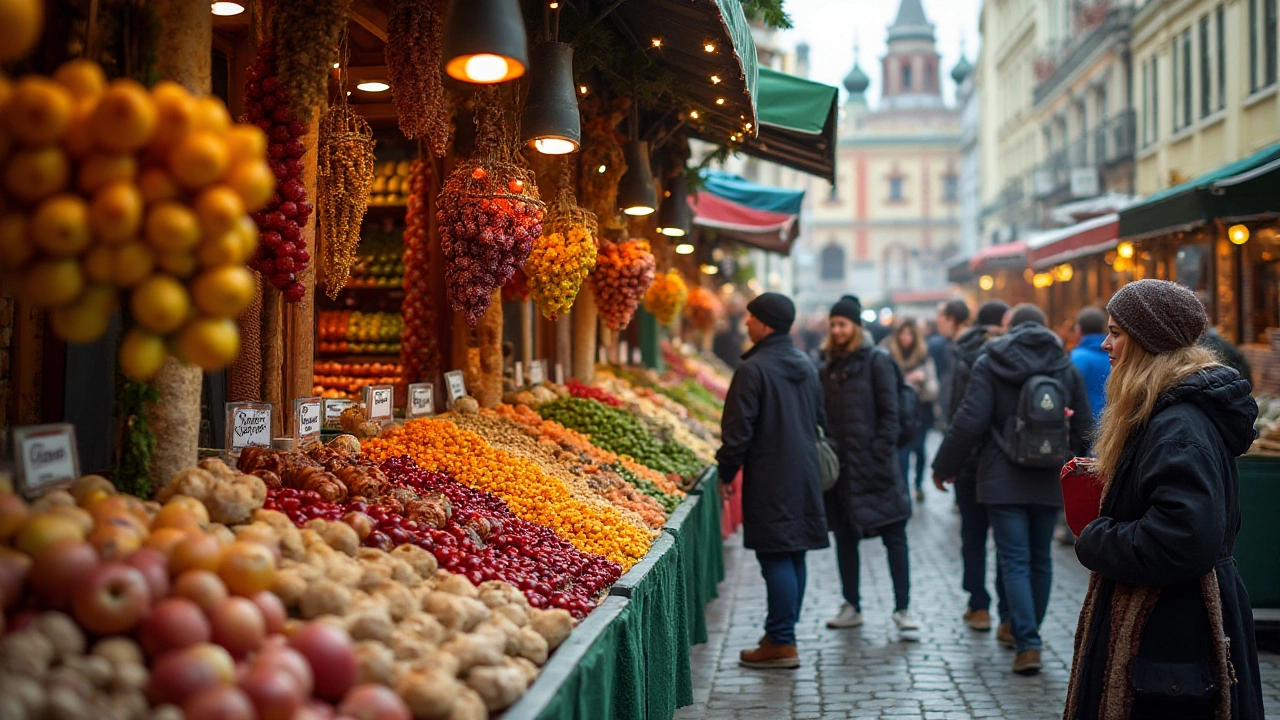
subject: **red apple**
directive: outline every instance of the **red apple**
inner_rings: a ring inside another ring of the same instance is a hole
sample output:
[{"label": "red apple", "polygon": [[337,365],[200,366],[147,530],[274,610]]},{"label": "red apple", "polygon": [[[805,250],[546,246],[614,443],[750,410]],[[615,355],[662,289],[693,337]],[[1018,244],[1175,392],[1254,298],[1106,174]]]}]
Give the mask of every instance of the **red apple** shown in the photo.
[{"label": "red apple", "polygon": [[30,514],[30,508],[18,495],[8,492],[0,492],[0,542],[4,542],[14,535],[27,519]]},{"label": "red apple", "polygon": [[412,720],[412,714],[402,699],[392,690],[385,686],[373,684],[364,684],[353,688],[347,693],[339,707],[339,712],[358,720]]},{"label": "red apple", "polygon": [[234,679],[234,661],[224,649],[209,643],[204,643],[162,655],[152,666],[148,690],[148,697],[153,705],[168,703],[181,706],[194,695],[204,689],[231,684]]},{"label": "red apple", "polygon": [[30,580],[32,585],[48,607],[58,609],[69,608],[74,590],[81,580],[90,575],[99,563],[98,553],[90,543],[71,539],[56,543],[37,554]]},{"label": "red apple", "polygon": [[332,706],[320,701],[313,701],[300,708],[293,715],[292,720],[335,720],[336,716],[334,708]]},{"label": "red apple", "polygon": [[139,632],[139,639],[148,656],[154,658],[171,651],[210,641],[212,634],[210,622],[200,607],[193,601],[179,597],[171,597],[162,600],[153,607],[150,615],[142,622]]},{"label": "red apple", "polygon": [[310,697],[314,689],[314,679],[310,665],[302,655],[288,646],[279,635],[269,639],[255,658],[251,670],[260,667],[266,667],[272,669],[282,669],[289,673],[298,684],[304,697]]},{"label": "red apple", "polygon": [[281,599],[271,591],[263,591],[250,598],[262,613],[265,622],[268,635],[272,635],[281,633],[288,618],[287,611]]},{"label": "red apple", "polygon": [[182,572],[174,579],[172,592],[174,596],[184,597],[195,602],[207,613],[211,613],[215,607],[229,596],[227,589],[220,578],[211,571],[200,569],[193,569]]},{"label": "red apple", "polygon": [[352,640],[345,630],[322,622],[311,622],[290,637],[290,646],[299,652],[310,664],[315,682],[317,696],[331,702],[339,701],[355,683],[358,677],[358,667]]},{"label": "red apple", "polygon": [[240,681],[240,687],[251,699],[257,711],[259,720],[292,720],[293,715],[302,705],[304,701],[301,689],[296,681],[286,670],[259,667],[250,671],[248,675]]},{"label": "red apple", "polygon": [[98,567],[77,586],[72,599],[73,612],[77,621],[88,630],[99,635],[123,634],[135,628],[149,611],[152,600],[146,578],[139,570],[123,563],[111,562]]},{"label": "red apple", "polygon": [[224,600],[216,606],[210,616],[213,642],[225,648],[236,658],[244,657],[260,648],[266,636],[266,624],[262,613],[252,601],[241,597],[232,597]]},{"label": "red apple", "polygon": [[17,605],[18,601],[22,598],[32,564],[32,559],[23,553],[5,548],[0,548],[0,610],[9,609]]},{"label": "red apple", "polygon": [[140,570],[146,578],[153,598],[160,598],[167,597],[170,593],[169,569],[167,556],[158,550],[151,548],[141,548],[129,554],[125,559],[125,563]]},{"label": "red apple", "polygon": [[214,686],[203,689],[191,697],[182,707],[186,720],[254,720],[256,716],[255,709],[248,695],[238,688],[230,686]]}]

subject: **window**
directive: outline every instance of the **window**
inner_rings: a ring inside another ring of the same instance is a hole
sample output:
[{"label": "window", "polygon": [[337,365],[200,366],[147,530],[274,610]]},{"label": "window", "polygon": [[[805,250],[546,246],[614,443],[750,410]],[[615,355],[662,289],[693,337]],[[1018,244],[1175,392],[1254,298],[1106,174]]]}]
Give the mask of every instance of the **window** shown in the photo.
[{"label": "window", "polygon": [[1151,77],[1151,85],[1150,87],[1151,99],[1150,107],[1151,133],[1150,141],[1155,143],[1158,139],[1159,125],[1158,121],[1159,95],[1158,90],[1159,86],[1158,75],[1158,57],[1153,55],[1150,61]]},{"label": "window", "polygon": [[905,201],[904,192],[904,177],[899,175],[889,177],[889,202],[901,202]]},{"label": "window", "polygon": [[910,90],[912,86],[912,68],[910,64],[904,64],[902,67],[902,82],[903,90],[906,91]]},{"label": "window", "polygon": [[1217,106],[1220,110],[1225,107],[1226,68],[1225,57],[1225,35],[1224,22],[1225,8],[1224,4],[1219,4],[1215,11],[1216,35],[1217,77]]},{"label": "window", "polygon": [[820,278],[824,281],[842,281],[845,277],[845,251],[832,239],[826,247],[820,253]]},{"label": "window", "polygon": [[1141,107],[1142,113],[1141,140],[1144,147],[1151,142],[1150,121],[1151,117],[1149,64],[1146,60],[1141,63]]},{"label": "window", "polygon": [[1249,0],[1250,90],[1254,92],[1273,85],[1277,79],[1277,0]]},{"label": "window", "polygon": [[1262,30],[1264,34],[1264,79],[1267,86],[1275,84],[1277,79],[1277,0],[1263,0],[1264,6],[1264,17],[1265,21]]},{"label": "window", "polygon": [[1210,20],[1207,14],[1200,19],[1199,28],[1200,115],[1205,118],[1212,112],[1212,79],[1210,63],[1209,41],[1210,33]]},{"label": "window", "polygon": [[1249,47],[1250,69],[1250,86],[1251,92],[1259,89],[1258,57],[1259,53],[1258,40],[1258,0],[1249,0],[1249,24],[1250,32]]},{"label": "window", "polygon": [[947,202],[956,202],[958,199],[958,176],[953,173],[949,173],[943,176],[943,199]]},{"label": "window", "polygon": [[[1181,108],[1181,126],[1185,127],[1191,124],[1192,116],[1192,63],[1191,40],[1191,31],[1188,27],[1181,35],[1182,52],[1181,57],[1182,62],[1181,79],[1183,95]],[[1175,106],[1175,116],[1178,110]]]},{"label": "window", "polygon": [[1181,85],[1179,76],[1181,67],[1180,58],[1180,38],[1175,36],[1172,46],[1172,106],[1173,110],[1172,115],[1172,129],[1176,132],[1180,127],[1180,101]]}]

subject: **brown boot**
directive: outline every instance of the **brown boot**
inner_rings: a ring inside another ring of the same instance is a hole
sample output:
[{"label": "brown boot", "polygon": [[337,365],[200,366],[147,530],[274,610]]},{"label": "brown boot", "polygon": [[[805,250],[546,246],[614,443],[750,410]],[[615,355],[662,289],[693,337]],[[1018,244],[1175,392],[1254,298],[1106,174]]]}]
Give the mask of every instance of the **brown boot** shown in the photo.
[{"label": "brown boot", "polygon": [[1000,624],[997,631],[997,640],[1006,647],[1011,649],[1015,647],[1015,641],[1010,622],[1007,621]]},{"label": "brown boot", "polygon": [[963,616],[964,623],[972,630],[985,632],[991,630],[991,618],[988,610],[967,610]]},{"label": "brown boot", "polygon": [[761,639],[759,647],[752,650],[743,650],[740,654],[740,664],[745,667],[761,669],[791,669],[798,668],[800,664],[796,647],[795,645],[774,645],[767,636]]},{"label": "brown boot", "polygon": [[1014,673],[1022,675],[1036,675],[1042,668],[1041,654],[1040,650],[1030,649],[1017,654],[1012,668]]}]

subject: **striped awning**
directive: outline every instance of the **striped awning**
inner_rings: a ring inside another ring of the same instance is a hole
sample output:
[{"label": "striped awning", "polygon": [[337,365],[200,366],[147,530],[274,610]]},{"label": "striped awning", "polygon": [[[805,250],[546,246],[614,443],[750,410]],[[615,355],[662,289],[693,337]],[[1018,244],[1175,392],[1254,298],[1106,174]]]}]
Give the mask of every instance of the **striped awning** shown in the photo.
[{"label": "striped awning", "polygon": [[799,232],[799,218],[805,191],[761,185],[730,173],[708,170],[702,172],[702,186],[690,202],[694,215],[695,226],[717,231],[723,237],[774,252],[789,253],[792,243]]}]

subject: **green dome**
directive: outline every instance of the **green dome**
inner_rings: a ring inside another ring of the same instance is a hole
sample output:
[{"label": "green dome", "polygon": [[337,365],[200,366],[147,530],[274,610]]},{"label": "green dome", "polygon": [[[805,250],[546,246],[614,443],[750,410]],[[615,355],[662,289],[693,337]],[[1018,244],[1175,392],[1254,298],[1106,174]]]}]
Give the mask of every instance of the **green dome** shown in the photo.
[{"label": "green dome", "polygon": [[863,72],[858,64],[857,63],[843,79],[843,84],[847,91],[852,95],[863,94],[868,87],[870,82],[868,76]]},{"label": "green dome", "polygon": [[973,67],[963,55],[952,70],[950,74],[952,78],[958,85],[963,83],[965,79],[972,75]]}]

